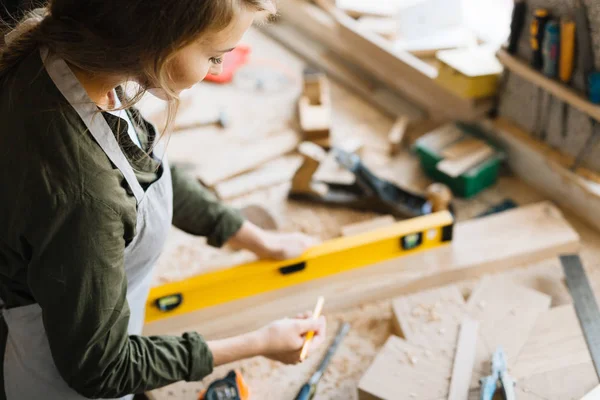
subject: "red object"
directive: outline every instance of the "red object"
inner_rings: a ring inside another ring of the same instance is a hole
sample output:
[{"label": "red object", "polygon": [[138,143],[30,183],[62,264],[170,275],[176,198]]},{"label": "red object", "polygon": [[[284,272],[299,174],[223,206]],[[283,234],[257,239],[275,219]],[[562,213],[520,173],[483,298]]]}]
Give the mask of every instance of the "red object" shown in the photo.
[{"label": "red object", "polygon": [[212,75],[210,74],[206,76],[205,81],[217,83],[227,83],[231,82],[237,70],[247,62],[251,51],[250,46],[238,46],[232,51],[223,55],[223,72],[219,75]]}]

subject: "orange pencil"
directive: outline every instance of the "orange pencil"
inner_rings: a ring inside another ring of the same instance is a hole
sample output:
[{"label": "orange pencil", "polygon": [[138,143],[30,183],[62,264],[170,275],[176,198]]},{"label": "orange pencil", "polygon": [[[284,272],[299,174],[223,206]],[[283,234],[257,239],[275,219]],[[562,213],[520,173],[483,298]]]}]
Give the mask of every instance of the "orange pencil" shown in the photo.
[{"label": "orange pencil", "polygon": [[[301,351],[300,358],[303,362],[307,355],[309,346],[311,341],[314,336],[314,330],[307,333],[304,344]],[[313,319],[317,320],[320,316],[323,308],[324,302],[324,297],[320,296],[318,299],[315,309],[313,313]]]}]

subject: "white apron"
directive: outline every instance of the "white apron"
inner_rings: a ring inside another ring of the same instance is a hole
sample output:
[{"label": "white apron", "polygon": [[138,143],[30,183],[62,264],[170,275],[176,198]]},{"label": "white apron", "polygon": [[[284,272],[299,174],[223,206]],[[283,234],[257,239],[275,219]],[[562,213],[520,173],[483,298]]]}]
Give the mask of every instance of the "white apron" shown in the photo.
[{"label": "white apron", "polygon": [[[172,222],[172,184],[169,166],[163,151],[155,150],[154,156],[162,159],[163,172],[160,178],[149,187],[145,193],[136,178],[133,170],[120,148],[112,131],[72,72],[64,61],[48,54],[47,50],[42,50],[41,55],[48,73],[63,95],[75,109],[105,153],[124,176],[137,201],[137,227],[135,239],[124,249],[124,257],[128,288],[127,299],[131,312],[128,330],[130,335],[141,335],[145,316],[145,306],[150,287],[153,267],[163,248]],[[4,310],[3,315],[8,327],[8,337],[6,345],[4,361],[4,385],[8,400],[80,400],[85,399],[69,387],[59,374],[53,360],[42,320],[42,310],[38,304]],[[122,399],[130,399],[134,396],[127,396]]]}]

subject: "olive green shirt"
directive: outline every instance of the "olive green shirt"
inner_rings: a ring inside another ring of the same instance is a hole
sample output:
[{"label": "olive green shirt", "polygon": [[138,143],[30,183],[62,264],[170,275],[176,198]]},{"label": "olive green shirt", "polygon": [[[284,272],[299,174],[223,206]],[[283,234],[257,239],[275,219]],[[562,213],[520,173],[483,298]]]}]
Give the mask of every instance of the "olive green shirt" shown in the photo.
[{"label": "olive green shirt", "polygon": [[[154,389],[180,380],[197,381],[212,372],[213,356],[201,336],[194,331],[180,337],[158,336],[153,337],[129,336],[127,330],[130,310],[126,299],[127,283],[124,266],[124,248],[136,236],[136,202],[121,172],[114,166],[86,128],[79,116],[58,90],[44,68],[37,50],[24,60],[0,85],[0,297],[8,309],[38,303],[43,311],[43,321],[56,367],[67,384],[83,396],[93,398],[113,398]],[[194,179],[172,167],[174,211],[173,224],[188,233],[207,237],[210,244],[216,247],[223,245],[243,224],[241,214],[222,204]],[[159,165],[132,142],[127,132],[126,121],[108,113],[98,113],[108,121],[144,189],[158,177]],[[142,119],[136,110],[129,110],[143,147],[148,150],[156,135],[153,127]],[[6,341],[6,325],[2,323],[0,334],[0,350]]]}]

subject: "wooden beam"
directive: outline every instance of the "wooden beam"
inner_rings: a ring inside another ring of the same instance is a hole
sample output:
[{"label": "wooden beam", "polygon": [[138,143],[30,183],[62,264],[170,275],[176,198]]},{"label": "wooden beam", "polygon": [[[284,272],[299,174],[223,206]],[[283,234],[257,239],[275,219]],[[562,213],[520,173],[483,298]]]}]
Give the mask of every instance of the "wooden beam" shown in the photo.
[{"label": "wooden beam", "polygon": [[303,159],[299,156],[295,155],[274,160],[269,162],[255,170],[231,179],[216,184],[214,188],[215,192],[220,199],[227,200],[247,194],[254,191],[270,187],[291,180]]},{"label": "wooden beam", "polygon": [[516,74],[548,92],[561,101],[567,103],[598,121],[600,121],[600,106],[592,103],[581,94],[556,80],[548,78],[528,65],[524,62],[511,55],[504,50],[499,50],[497,54],[499,61],[511,72]]},{"label": "wooden beam", "polygon": [[391,156],[397,155],[401,151],[405,136],[410,124],[410,120],[407,116],[403,116],[398,118],[394,124],[388,135],[388,141],[390,146],[390,150],[389,152]]},{"label": "wooden beam", "polygon": [[[282,20],[275,24],[267,24],[258,28],[262,32],[291,51],[303,58],[311,65],[315,66],[323,71],[333,80],[354,92],[367,102],[373,105],[390,117],[395,118],[399,115],[407,115],[416,119],[422,119],[426,117],[424,110],[392,90],[384,83],[376,79],[367,71],[349,62],[333,51],[325,44],[317,42],[309,35],[286,20]],[[315,22],[316,26],[320,22]]]},{"label": "wooden beam", "polygon": [[282,289],[159,321],[146,325],[145,334],[179,334],[194,329],[211,339],[233,335],[257,328],[275,319],[312,309],[315,298],[322,295],[328,298],[324,313],[346,309],[362,304],[446,285],[459,281],[521,267],[527,264],[569,252],[577,252],[580,247],[579,236],[565,220],[559,210],[550,203],[542,202],[482,218],[457,223],[454,232],[455,237],[451,246],[409,256]]},{"label": "wooden beam", "polygon": [[450,385],[448,400],[463,400],[468,398],[476,352],[476,345],[478,336],[479,322],[468,318],[463,321],[461,326],[460,333],[457,345]]},{"label": "wooden beam", "polygon": [[507,153],[508,157],[508,162],[513,171],[527,183],[539,190],[560,205],[570,210],[595,229],[600,231],[600,175],[581,167],[575,172],[568,170],[574,158],[562,154],[546,145],[531,138],[528,133],[518,127],[513,123],[505,119],[497,119],[487,131],[492,138],[496,139]]},{"label": "wooden beam", "polygon": [[[242,145],[232,149],[229,153],[222,154],[223,158],[222,166],[219,169],[212,165],[199,169],[196,174],[202,183],[211,187],[220,182],[239,175],[256,168],[278,157],[291,152],[296,149],[299,142],[298,135],[291,130],[278,135],[265,138],[255,143]],[[225,163],[225,158],[230,161]]]},{"label": "wooden beam", "polygon": [[[371,73],[375,77],[403,96],[426,109],[430,116],[434,118],[446,117],[469,121],[477,119],[486,114],[494,103],[490,99],[475,102],[459,97],[436,82],[437,69],[407,52],[397,51],[390,42],[367,30],[358,32],[357,22],[342,11],[331,7],[326,11],[308,2],[300,0],[288,0],[279,4],[279,10],[283,19],[288,21],[326,45],[342,57]],[[318,1],[319,4],[332,5],[323,1]]]}]

